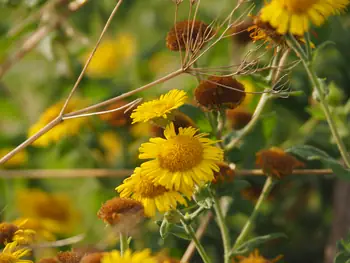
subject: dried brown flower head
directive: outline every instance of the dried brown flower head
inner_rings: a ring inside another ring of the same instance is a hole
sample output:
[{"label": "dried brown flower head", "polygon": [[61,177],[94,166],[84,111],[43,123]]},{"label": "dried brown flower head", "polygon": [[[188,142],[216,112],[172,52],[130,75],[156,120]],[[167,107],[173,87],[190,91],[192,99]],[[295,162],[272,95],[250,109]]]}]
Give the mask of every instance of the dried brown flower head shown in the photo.
[{"label": "dried brown flower head", "polygon": [[256,41],[263,40],[264,42],[273,43],[279,45],[286,45],[285,39],[284,39],[283,35],[279,34],[268,22],[264,22],[261,20],[259,15],[254,17],[253,24],[252,26],[248,28],[248,32],[251,32],[250,35],[254,42]]},{"label": "dried brown flower head", "polygon": [[245,97],[245,90],[244,85],[235,79],[228,77],[212,76],[205,80],[201,81],[199,85],[195,90],[194,93],[196,101],[204,108],[210,110],[217,110],[221,108],[228,108],[233,109],[240,105],[243,101]]},{"label": "dried brown flower head", "polygon": [[59,262],[64,263],[80,263],[80,261],[82,257],[82,255],[78,253],[69,251],[64,251],[66,252],[59,252],[57,255],[57,259],[58,257]]},{"label": "dried brown flower head", "polygon": [[[176,134],[180,133],[179,132],[179,128],[193,127],[196,128],[196,124],[194,122],[189,116],[185,114],[180,111],[176,110],[177,111],[174,111],[173,119],[172,121],[174,125]],[[152,126],[152,133],[154,137],[159,137],[164,138],[164,130],[162,127],[153,125],[155,126]]]},{"label": "dried brown flower head", "polygon": [[218,172],[214,172],[214,178],[211,183],[218,184],[216,183],[232,182],[234,178],[235,174],[234,170],[226,163],[224,162],[219,162],[217,164],[220,170]]},{"label": "dried brown flower head", "polygon": [[100,263],[102,258],[104,254],[103,252],[97,252],[89,254],[88,254],[83,257],[80,263]]},{"label": "dried brown flower head", "polygon": [[293,169],[304,166],[304,163],[301,162],[294,157],[284,152],[283,150],[276,147],[272,147],[271,149],[259,151],[256,155],[256,164],[261,167],[264,173],[268,175],[279,178],[293,173]]},{"label": "dried brown flower head", "polygon": [[12,242],[14,236],[17,230],[19,230],[19,228],[15,225],[10,223],[2,222],[4,223],[0,223],[0,244],[3,244]]},{"label": "dried brown flower head", "polygon": [[122,223],[126,223],[125,219],[131,216],[143,217],[144,209],[143,205],[137,201],[132,199],[115,197],[115,198],[109,200],[104,203],[101,207],[97,214],[99,218],[103,220],[110,225],[114,225]]},{"label": "dried brown flower head", "polygon": [[44,258],[40,260],[39,259],[38,263],[59,263],[59,261],[55,258]]},{"label": "dried brown flower head", "polygon": [[226,113],[227,118],[230,125],[232,129],[237,130],[239,130],[243,128],[249,123],[252,118],[252,114],[249,112],[243,109],[239,109],[242,107],[239,107],[239,108],[231,110],[227,110]]},{"label": "dried brown flower head", "polygon": [[202,21],[196,21],[186,20],[176,23],[174,26],[168,33],[166,39],[166,45],[170,50],[175,51],[190,49],[191,51],[195,51],[202,48],[208,40],[210,40],[214,34],[214,30]]},{"label": "dried brown flower head", "polygon": [[234,41],[241,45],[245,45],[251,42],[252,42],[252,38],[250,36],[251,33],[247,30],[250,28],[254,25],[252,20],[247,20],[237,25],[233,25],[230,30],[230,34],[234,35],[232,36],[234,40]]},{"label": "dried brown flower head", "polygon": [[[126,113],[125,111],[127,108],[116,111],[110,113],[99,115],[99,118],[104,121],[108,122],[110,125],[119,127],[122,126],[131,124],[132,121],[130,117],[132,111],[136,106],[135,104],[135,107],[131,107]],[[117,101],[105,109],[107,110],[111,110],[119,108],[124,106],[128,104],[128,102],[124,101]]]}]

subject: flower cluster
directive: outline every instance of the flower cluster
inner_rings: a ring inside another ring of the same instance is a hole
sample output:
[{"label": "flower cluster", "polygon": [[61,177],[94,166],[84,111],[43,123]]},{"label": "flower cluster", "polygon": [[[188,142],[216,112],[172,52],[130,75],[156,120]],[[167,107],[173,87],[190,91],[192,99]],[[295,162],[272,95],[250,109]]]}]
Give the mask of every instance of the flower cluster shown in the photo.
[{"label": "flower cluster", "polygon": [[[160,124],[165,124],[165,129],[162,137],[151,138],[148,143],[143,143],[139,149],[139,159],[146,160],[141,166],[136,168],[133,175],[124,180],[123,184],[116,188],[122,198],[131,198],[142,203],[144,207],[145,216],[154,216],[156,211],[165,212],[175,209],[179,205],[188,205],[185,197],[190,198],[194,191],[196,186],[200,186],[214,179],[214,172],[219,172],[219,167],[217,163],[223,160],[223,151],[214,145],[216,141],[206,138],[207,134],[199,133],[197,129],[192,127],[177,127],[177,132],[174,123],[169,120],[170,116],[175,116],[174,111],[185,103],[187,96],[184,91],[173,90],[154,101],[146,102],[135,109],[131,116],[135,122],[142,121],[155,121]],[[184,123],[188,124],[188,120]]]}]

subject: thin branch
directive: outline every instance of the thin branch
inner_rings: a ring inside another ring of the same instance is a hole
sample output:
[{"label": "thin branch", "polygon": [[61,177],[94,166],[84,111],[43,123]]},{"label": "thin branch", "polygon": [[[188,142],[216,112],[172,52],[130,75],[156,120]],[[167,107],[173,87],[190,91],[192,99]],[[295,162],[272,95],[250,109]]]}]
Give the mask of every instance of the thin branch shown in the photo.
[{"label": "thin branch", "polygon": [[109,110],[96,112],[88,113],[84,114],[80,114],[64,117],[66,116],[63,116],[63,120],[73,119],[76,118],[93,116],[107,114],[123,110],[124,109],[125,109],[124,113],[126,112],[138,104],[144,99],[140,98],[139,98],[127,104],[117,108]]},{"label": "thin branch", "polygon": [[[13,169],[9,170],[0,170],[0,179],[25,178],[33,179],[36,178],[46,179],[55,178],[63,179],[72,178],[107,177],[122,178],[126,177],[132,174],[134,170],[124,169],[118,169],[120,170],[112,169],[38,169],[22,170],[20,169],[16,170]],[[330,169],[297,169],[293,171],[292,175],[331,175],[335,173]],[[246,169],[234,171],[236,176],[265,176],[264,172],[260,169]]]},{"label": "thin branch", "polygon": [[102,39],[106,32],[111,22],[117,11],[123,0],[119,0],[115,6],[108,19],[98,39],[96,44],[88,58],[79,76],[74,85],[65,102],[61,110],[60,115],[61,116],[63,116],[63,114],[67,107],[69,102],[79,85],[91,61],[100,44]]},{"label": "thin branch", "polygon": [[57,20],[56,22],[47,24],[43,26],[38,29],[26,39],[20,48],[13,54],[8,57],[0,66],[0,80],[4,74],[17,62],[21,60],[27,53],[34,49],[43,38],[47,36],[47,34],[54,30],[57,26],[58,25]]},{"label": "thin branch", "polygon": [[30,247],[34,249],[41,248],[47,248],[60,247],[75,244],[83,240],[86,236],[85,234],[80,234],[78,235],[64,239],[50,242],[45,242],[31,245]]},{"label": "thin branch", "polygon": [[[213,217],[213,215],[211,211],[209,211],[205,216],[205,217],[201,219],[201,223],[196,232],[195,235],[198,240],[200,240],[204,234],[210,222]],[[193,240],[192,240],[188,246],[180,261],[181,263],[185,263],[190,262],[191,259],[193,255],[196,250],[195,244]]]}]

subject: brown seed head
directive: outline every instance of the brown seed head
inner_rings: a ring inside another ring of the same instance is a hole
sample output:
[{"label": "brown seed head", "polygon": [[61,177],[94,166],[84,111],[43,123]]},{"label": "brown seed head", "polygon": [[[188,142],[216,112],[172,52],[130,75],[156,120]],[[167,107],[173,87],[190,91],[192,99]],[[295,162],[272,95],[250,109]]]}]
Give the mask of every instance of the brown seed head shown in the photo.
[{"label": "brown seed head", "polygon": [[249,123],[252,118],[252,114],[246,110],[237,108],[237,109],[232,110],[228,110],[226,111],[226,115],[231,127],[235,130],[239,130],[243,128]]},{"label": "brown seed head", "polygon": [[110,225],[115,225],[121,223],[125,220],[122,220],[132,215],[136,215],[139,217],[143,217],[144,208],[141,203],[132,199],[115,197],[115,198],[109,200],[104,203],[101,207],[97,214],[99,218],[103,220]]},{"label": "brown seed head", "polygon": [[175,51],[190,49],[191,51],[195,51],[204,47],[205,43],[211,39],[214,34],[214,30],[202,21],[197,21],[185,20],[187,21],[182,21],[175,24],[173,28],[168,32],[166,39],[166,45],[170,50]]},{"label": "brown seed head", "polygon": [[304,166],[304,163],[301,162],[294,157],[284,152],[283,150],[276,147],[272,147],[271,149],[259,151],[256,155],[256,164],[263,169],[264,173],[268,175],[279,178],[283,177],[287,175],[292,174],[293,169]]},{"label": "brown seed head", "polygon": [[12,242],[15,232],[20,229],[15,225],[10,223],[2,222],[4,223],[0,223],[0,244],[3,244]]},{"label": "brown seed head", "polygon": [[206,109],[211,110],[217,110],[221,108],[228,108],[233,109],[240,105],[243,101],[245,97],[245,90],[244,85],[235,79],[228,77],[212,76],[205,80],[201,81],[199,85],[194,92],[195,98],[200,105]]},{"label": "brown seed head", "polygon": [[234,178],[235,174],[234,170],[230,168],[230,167],[227,163],[223,162],[220,162],[216,164],[218,165],[220,170],[218,172],[214,172],[214,178],[211,182],[215,184],[227,182],[232,182]]},{"label": "brown seed head", "polygon": [[[125,111],[127,108],[110,113],[99,115],[99,118],[104,121],[108,122],[110,125],[119,127],[122,126],[126,125],[130,125],[132,121],[130,117],[131,113],[134,108],[136,108],[136,104],[135,107],[130,108],[126,113]],[[113,104],[106,108],[106,110],[111,110],[119,108],[129,103],[125,101],[117,101],[117,102]]]},{"label": "brown seed head", "polygon": [[38,263],[59,263],[59,261],[55,258],[44,258],[40,260],[39,259]]},{"label": "brown seed head", "polygon": [[95,252],[97,253],[93,253],[85,255],[82,259],[80,263],[100,263],[102,258],[104,254],[103,252]]},{"label": "brown seed head", "polygon": [[251,42],[252,42],[252,38],[250,36],[250,32],[247,30],[254,25],[252,20],[248,20],[243,22],[238,24],[239,25],[234,25],[231,27],[230,34],[232,34],[234,41],[241,45],[245,45]]},{"label": "brown seed head", "polygon": [[78,254],[79,253],[68,251],[64,251],[66,252],[59,252],[57,255],[57,257],[60,263],[80,263],[80,261],[82,257],[82,255]]}]

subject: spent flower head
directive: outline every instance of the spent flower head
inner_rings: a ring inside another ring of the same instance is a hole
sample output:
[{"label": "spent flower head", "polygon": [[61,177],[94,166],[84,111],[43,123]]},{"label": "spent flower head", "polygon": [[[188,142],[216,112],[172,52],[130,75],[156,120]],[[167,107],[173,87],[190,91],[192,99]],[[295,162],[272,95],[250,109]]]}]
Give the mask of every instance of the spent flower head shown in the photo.
[{"label": "spent flower head", "polygon": [[291,174],[295,168],[302,167],[305,165],[294,157],[285,152],[281,148],[273,147],[267,150],[263,150],[259,151],[256,155],[256,164],[262,168],[264,173],[273,177],[280,178],[285,176]]}]

